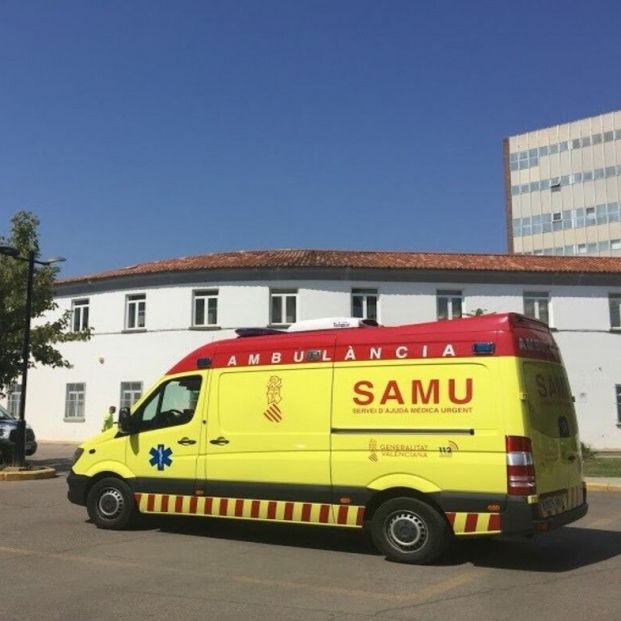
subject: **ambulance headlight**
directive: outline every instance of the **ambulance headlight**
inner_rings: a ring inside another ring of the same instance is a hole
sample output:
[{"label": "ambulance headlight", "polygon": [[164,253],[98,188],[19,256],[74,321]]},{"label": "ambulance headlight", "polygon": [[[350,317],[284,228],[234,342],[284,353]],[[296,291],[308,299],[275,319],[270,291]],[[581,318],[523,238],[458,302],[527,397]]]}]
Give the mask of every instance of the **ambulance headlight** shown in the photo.
[{"label": "ambulance headlight", "polygon": [[74,453],[72,465],[73,465],[78,461],[82,454],[83,454],[84,450],[83,448],[77,448]]}]

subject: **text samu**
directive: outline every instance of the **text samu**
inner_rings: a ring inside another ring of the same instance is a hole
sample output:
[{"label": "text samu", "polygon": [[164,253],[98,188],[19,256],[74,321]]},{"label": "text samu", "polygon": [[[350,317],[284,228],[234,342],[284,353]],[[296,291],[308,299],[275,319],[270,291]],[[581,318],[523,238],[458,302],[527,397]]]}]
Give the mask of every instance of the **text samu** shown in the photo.
[{"label": "text samu", "polygon": [[375,404],[384,405],[389,404],[410,405],[423,404],[436,404],[448,401],[454,404],[461,405],[472,402],[474,387],[472,378],[442,380],[438,379],[424,380],[413,379],[409,382],[400,382],[393,380],[377,385],[369,380],[362,380],[355,383],[353,389],[355,395],[352,400],[358,405],[365,406]]}]

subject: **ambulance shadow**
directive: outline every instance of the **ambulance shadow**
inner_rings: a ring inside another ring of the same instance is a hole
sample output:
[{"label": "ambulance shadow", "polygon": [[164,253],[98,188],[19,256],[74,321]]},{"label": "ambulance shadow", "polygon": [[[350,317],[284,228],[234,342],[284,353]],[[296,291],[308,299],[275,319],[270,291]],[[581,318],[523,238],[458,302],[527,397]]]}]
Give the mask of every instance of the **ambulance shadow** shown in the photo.
[{"label": "ambulance shadow", "polygon": [[371,555],[378,555],[366,532],[356,529],[349,529],[293,525],[275,523],[220,519],[216,518],[202,519],[176,517],[144,516],[139,527],[156,529],[164,532],[199,537],[293,547]]},{"label": "ambulance shadow", "polygon": [[69,458],[59,458],[39,459],[28,457],[27,462],[35,467],[50,467],[55,469],[58,474],[67,473],[71,470],[73,460]]},{"label": "ambulance shadow", "polygon": [[441,564],[454,565],[469,563],[479,567],[540,572],[559,573],[573,570],[605,561],[621,554],[621,534],[617,531],[572,527],[566,528],[535,538],[499,538],[460,539],[456,541]]},{"label": "ambulance shadow", "polygon": [[[621,537],[618,531],[601,530],[585,528],[569,527],[548,534],[529,539],[525,538],[484,537],[468,539],[460,538],[454,540],[446,555],[434,565],[442,567],[469,564],[479,567],[536,572],[560,573],[599,563],[621,554]],[[349,553],[382,557],[373,545],[367,532],[357,529],[346,529],[220,519],[216,518],[202,519],[183,517],[143,516],[137,528],[197,537]]]}]

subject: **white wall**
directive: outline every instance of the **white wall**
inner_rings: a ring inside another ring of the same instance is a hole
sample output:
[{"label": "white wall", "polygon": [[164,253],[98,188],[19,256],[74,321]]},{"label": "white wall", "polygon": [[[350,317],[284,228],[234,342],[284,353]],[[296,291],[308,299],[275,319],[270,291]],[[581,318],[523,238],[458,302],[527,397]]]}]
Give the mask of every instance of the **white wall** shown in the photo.
[{"label": "white wall", "polygon": [[[566,364],[575,397],[582,439],[594,447],[602,449],[621,449],[621,429],[617,424],[614,384],[621,384],[621,334],[609,333],[608,288],[586,286],[578,287],[447,283],[421,283],[322,281],[273,281],[259,282],[185,285],[105,292],[57,299],[60,311],[71,307],[71,299],[90,298],[90,323],[96,331],[90,342],[65,343],[59,347],[74,367],[70,369],[35,368],[29,376],[26,416],[40,440],[81,440],[99,431],[105,412],[110,404],[118,405],[121,381],[141,381],[145,390],[178,360],[193,349],[213,340],[230,337],[235,327],[266,326],[269,322],[269,288],[298,289],[298,319],[351,315],[351,288],[374,288],[379,290],[379,321],[386,325],[432,321],[436,316],[436,290],[455,289],[464,292],[464,312],[473,312],[479,308],[492,312],[510,311],[523,312],[523,291],[548,291],[551,296],[551,321]],[[192,290],[197,288],[218,289],[220,330],[191,330]],[[146,332],[123,333],[126,295],[146,292]],[[82,422],[64,422],[66,383],[86,383],[86,420]]]}]

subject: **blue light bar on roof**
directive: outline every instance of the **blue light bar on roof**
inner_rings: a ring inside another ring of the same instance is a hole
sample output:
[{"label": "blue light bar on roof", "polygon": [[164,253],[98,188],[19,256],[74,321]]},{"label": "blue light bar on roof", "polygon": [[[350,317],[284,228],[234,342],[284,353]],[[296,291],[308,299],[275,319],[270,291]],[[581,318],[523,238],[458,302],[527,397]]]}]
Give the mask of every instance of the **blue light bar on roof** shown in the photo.
[{"label": "blue light bar on roof", "polygon": [[492,342],[480,342],[472,344],[472,350],[474,355],[493,355],[495,352],[495,344]]}]

